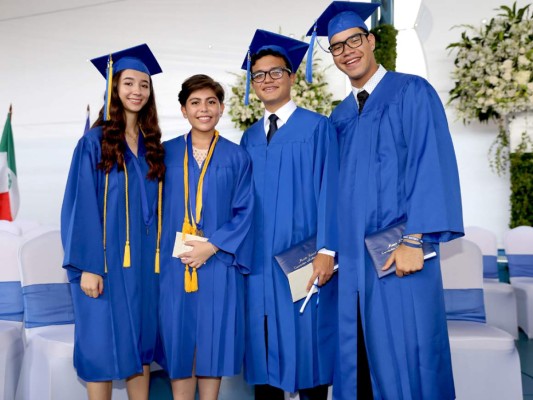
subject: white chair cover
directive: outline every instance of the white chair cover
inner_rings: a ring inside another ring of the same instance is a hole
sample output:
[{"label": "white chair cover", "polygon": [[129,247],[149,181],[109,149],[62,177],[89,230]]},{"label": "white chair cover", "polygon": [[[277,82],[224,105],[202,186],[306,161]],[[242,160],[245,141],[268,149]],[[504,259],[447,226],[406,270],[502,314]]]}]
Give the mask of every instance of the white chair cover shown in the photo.
[{"label": "white chair cover", "polygon": [[[62,284],[68,284],[66,273],[62,267],[63,253],[59,230],[47,230],[26,240],[20,251],[20,266],[27,319],[25,323],[25,329],[27,345],[16,395],[17,400],[74,400],[87,398],[86,387],[85,383],[78,378],[73,365],[74,327],[73,323],[63,324],[65,317],[69,313],[61,312],[51,317],[47,314],[44,318],[39,310],[40,304],[29,298],[29,290],[40,285],[49,285],[53,290],[56,283],[60,288]],[[119,383],[113,388],[113,399],[128,399],[124,383]],[[29,327],[28,319],[39,322],[37,327]],[[64,304],[62,311],[72,305],[70,300],[70,304]],[[68,298],[63,296],[61,301],[68,302]],[[50,324],[42,324],[43,318]],[[50,293],[56,293],[55,289]]]},{"label": "white chair cover", "polygon": [[4,220],[0,220],[0,231],[7,232],[18,236],[22,235],[22,231],[21,228],[14,223],[10,221]]},{"label": "white chair cover", "polygon": [[41,224],[37,221],[33,220],[21,219],[16,219],[12,222],[21,230],[21,235],[25,236],[31,231],[41,226]]},{"label": "white chair cover", "polygon": [[497,239],[495,234],[484,228],[472,226],[465,228],[465,238],[475,243],[481,250],[484,260],[484,295],[486,318],[488,324],[499,328],[511,334],[516,341],[518,338],[518,324],[516,296],[513,287],[506,283],[501,282],[496,278],[488,278],[486,264],[487,258],[491,258],[491,261],[496,262],[498,252]]},{"label": "white chair cover", "polygon": [[[508,333],[500,329],[484,323],[469,321],[454,320],[448,322],[448,327],[451,351],[453,371],[457,400],[517,400],[522,399],[522,388],[519,356],[514,344],[513,337]],[[452,242],[441,244],[441,265],[444,289],[462,289],[482,287],[483,282],[482,273],[482,253],[475,244],[464,239],[458,239]]]},{"label": "white chair cover", "polygon": [[14,398],[23,357],[22,314],[22,296],[20,288],[20,275],[18,271],[18,253],[22,240],[17,231],[7,224],[2,224],[3,226],[0,230],[0,343],[0,400],[10,400]]},{"label": "white chair cover", "polygon": [[[509,260],[510,276],[510,281],[515,291],[517,303],[518,325],[527,335],[529,339],[533,338],[533,276],[513,276],[513,269],[512,256],[533,257],[533,227],[521,226],[508,231],[504,236],[504,245],[506,254]],[[530,272],[533,275],[533,265],[531,265]]]}]

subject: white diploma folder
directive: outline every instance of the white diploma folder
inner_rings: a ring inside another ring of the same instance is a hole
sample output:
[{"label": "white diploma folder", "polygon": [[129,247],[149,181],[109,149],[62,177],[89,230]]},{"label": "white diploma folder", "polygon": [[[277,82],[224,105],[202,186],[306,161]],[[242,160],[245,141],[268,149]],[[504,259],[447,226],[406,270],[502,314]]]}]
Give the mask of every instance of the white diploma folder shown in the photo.
[{"label": "white diploma folder", "polygon": [[208,241],[208,238],[194,235],[190,234],[185,234],[185,240],[182,239],[182,232],[176,232],[176,236],[172,256],[178,258],[182,254],[186,252],[190,251],[194,248],[185,244],[184,242],[191,241],[200,241],[204,242]]}]

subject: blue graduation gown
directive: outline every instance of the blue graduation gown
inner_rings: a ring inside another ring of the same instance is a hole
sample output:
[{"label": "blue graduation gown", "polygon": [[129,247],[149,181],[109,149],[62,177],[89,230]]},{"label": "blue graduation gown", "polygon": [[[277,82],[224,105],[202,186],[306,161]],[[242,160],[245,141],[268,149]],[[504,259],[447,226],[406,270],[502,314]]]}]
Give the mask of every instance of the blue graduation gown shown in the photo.
[{"label": "blue graduation gown", "polygon": [[437,243],[453,239],[463,235],[460,191],[455,155],[443,107],[434,89],[422,78],[410,75],[388,72],[367,100],[360,116],[353,95],[349,95],[332,113],[331,119],[338,132],[340,154],[339,195],[339,341],[340,357],[334,379],[334,399],[354,399],[357,381],[357,292],[359,292],[362,319],[375,399],[454,399],[454,392],[439,257],[425,261],[423,270],[404,278],[393,275],[379,280],[364,245],[364,236],[407,217],[406,233],[423,233],[424,240]]},{"label": "blue graduation gown", "polygon": [[[107,202],[107,274],[104,271],[103,232],[103,213],[105,173],[96,167],[101,158],[101,127],[90,129],[80,140],[74,152],[64,197],[61,215],[61,231],[64,253],[63,267],[67,269],[71,287],[75,316],[74,365],[80,378],[86,381],[100,381],[122,379],[141,372],[143,364],[149,364],[161,354],[158,332],[157,312],[159,292],[159,278],[154,272],[154,266],[157,226],[157,181],[145,179],[149,169],[144,157],[145,151],[142,135],[139,136],[138,158],[128,149],[125,155],[128,176],[131,267],[123,268],[124,245],[126,238],[125,181],[124,171],[117,171],[116,165],[110,172]],[[103,294],[96,299],[87,296],[80,290],[80,280],[83,270],[103,276],[104,285]]]},{"label": "blue graduation gown", "polygon": [[[298,313],[303,300],[293,304],[287,278],[275,260],[274,256],[313,235],[317,235],[317,247],[336,250],[336,217],[335,210],[338,170],[338,150],[335,131],[326,117],[298,107],[286,123],[276,132],[268,147],[262,118],[244,133],[241,144],[252,157],[255,192],[254,233],[254,253],[252,271],[247,280],[247,322],[246,329],[245,378],[250,384],[268,384],[292,392],[305,388],[331,383],[335,351],[337,279],[336,275],[320,290],[320,306],[316,307],[316,294],[303,314]],[[265,321],[269,336],[265,339]]]},{"label": "blue graduation gown", "polygon": [[[200,226],[208,240],[220,249],[217,254],[209,258],[206,264],[197,270],[198,282],[198,292],[186,293],[184,289],[184,276],[185,266],[179,258],[171,257],[177,232],[181,232],[184,218],[184,179],[183,160],[186,143],[183,135],[165,143],[167,173],[165,177],[162,245],[161,250],[161,296],[160,307],[161,329],[166,361],[165,368],[172,379],[191,377],[194,356],[196,351],[196,375],[214,377],[235,375],[241,372],[244,349],[244,274],[249,273],[251,261],[251,239],[248,235],[252,222],[253,194],[251,164],[249,156],[237,145],[220,136],[204,179],[203,190],[203,208]],[[196,193],[199,176],[201,171],[189,147],[189,201],[195,214]]]}]

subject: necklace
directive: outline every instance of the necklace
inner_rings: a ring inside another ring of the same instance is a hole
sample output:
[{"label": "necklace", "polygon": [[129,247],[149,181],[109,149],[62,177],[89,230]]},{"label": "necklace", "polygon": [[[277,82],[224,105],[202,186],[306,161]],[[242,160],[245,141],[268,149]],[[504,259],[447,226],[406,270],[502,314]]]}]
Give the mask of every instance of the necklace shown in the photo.
[{"label": "necklace", "polygon": [[127,140],[127,138],[131,139],[131,142],[132,140],[134,144],[137,144],[138,142],[138,134],[136,135],[131,135],[127,133],[125,135]]}]

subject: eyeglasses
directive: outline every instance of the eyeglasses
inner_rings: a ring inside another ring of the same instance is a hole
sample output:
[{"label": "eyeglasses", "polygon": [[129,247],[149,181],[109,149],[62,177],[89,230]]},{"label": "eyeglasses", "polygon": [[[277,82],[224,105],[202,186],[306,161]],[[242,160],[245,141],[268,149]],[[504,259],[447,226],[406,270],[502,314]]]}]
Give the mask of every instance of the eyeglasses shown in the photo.
[{"label": "eyeglasses", "polygon": [[292,72],[290,69],[282,67],[276,67],[274,68],[273,68],[268,71],[258,71],[251,74],[251,78],[253,82],[258,83],[260,83],[264,81],[266,77],[267,73],[273,80],[276,80],[282,78],[284,72],[286,72],[290,75]]},{"label": "eyeglasses", "polygon": [[350,48],[354,49],[360,47],[362,43],[362,36],[367,37],[370,33],[357,33],[347,38],[345,41],[335,43],[328,47],[328,51],[329,50],[333,56],[337,56],[341,55],[344,51],[345,45],[346,45]]}]

